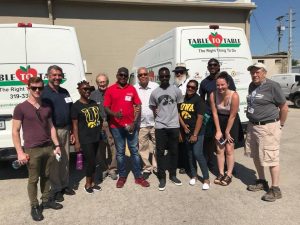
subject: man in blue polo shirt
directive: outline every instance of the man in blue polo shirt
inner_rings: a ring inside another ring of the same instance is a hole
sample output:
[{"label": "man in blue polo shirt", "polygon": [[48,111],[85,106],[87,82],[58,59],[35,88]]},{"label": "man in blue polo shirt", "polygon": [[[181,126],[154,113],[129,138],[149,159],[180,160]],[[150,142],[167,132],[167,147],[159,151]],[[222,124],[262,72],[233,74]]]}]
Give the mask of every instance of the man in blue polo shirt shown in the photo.
[{"label": "man in blue polo shirt", "polygon": [[70,136],[71,120],[70,113],[70,109],[72,105],[72,100],[70,96],[68,91],[60,86],[63,78],[63,69],[56,65],[52,65],[47,69],[48,81],[49,81],[42,94],[42,101],[49,105],[52,110],[52,119],[58,135],[59,143],[61,147],[61,158],[60,162],[56,161],[56,160],[52,163],[50,176],[51,186],[51,193],[56,201],[60,202],[64,200],[63,194],[71,195],[75,194],[74,190],[68,187],[69,183],[69,156],[70,138],[71,136],[71,142],[74,142],[74,136],[72,135]]}]

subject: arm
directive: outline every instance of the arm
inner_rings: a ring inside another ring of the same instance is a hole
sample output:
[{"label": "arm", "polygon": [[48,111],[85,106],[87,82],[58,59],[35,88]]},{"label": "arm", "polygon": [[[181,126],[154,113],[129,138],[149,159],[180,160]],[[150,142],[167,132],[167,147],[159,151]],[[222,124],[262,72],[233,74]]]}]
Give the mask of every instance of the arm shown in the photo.
[{"label": "arm", "polygon": [[197,118],[195,127],[194,132],[190,139],[191,144],[192,143],[195,143],[197,141],[198,137],[198,135],[200,131],[202,125],[203,117],[201,114],[197,114]]},{"label": "arm", "polygon": [[216,133],[215,138],[218,140],[223,136],[221,130],[218,117],[217,112],[217,110],[215,102],[215,97],[214,92],[212,92],[209,97],[210,97],[210,103],[213,116],[214,123],[216,128]]},{"label": "arm", "polygon": [[279,106],[279,113],[280,125],[283,126],[284,126],[284,124],[287,118],[288,110],[288,106],[286,102],[280,105]]},{"label": "arm", "polygon": [[74,133],[75,141],[75,146],[74,146],[76,151],[78,151],[76,152],[80,151],[80,145],[78,131],[78,120],[76,119],[72,119],[73,135]]},{"label": "arm", "polygon": [[19,160],[21,164],[26,164],[28,160],[27,157],[27,156],[24,152],[21,145],[20,131],[21,127],[21,122],[22,121],[13,119],[12,122],[12,135],[13,143],[17,153],[18,159]]},{"label": "arm", "polygon": [[109,107],[104,107],[105,109],[105,113],[106,111],[107,115],[115,117],[120,119],[121,117],[122,119],[122,111],[116,112],[111,111]]},{"label": "arm", "polygon": [[238,112],[239,106],[239,97],[237,93],[235,91],[232,96],[231,104],[230,109],[230,113],[226,128],[225,132],[225,136],[227,140],[229,143],[233,143],[234,139],[231,137],[230,132],[231,129],[235,119]]},{"label": "arm", "polygon": [[49,117],[48,122],[50,129],[52,142],[54,143],[55,147],[54,154],[58,154],[57,153],[61,155],[61,152],[58,139],[56,130],[54,126],[51,117],[50,119]]}]

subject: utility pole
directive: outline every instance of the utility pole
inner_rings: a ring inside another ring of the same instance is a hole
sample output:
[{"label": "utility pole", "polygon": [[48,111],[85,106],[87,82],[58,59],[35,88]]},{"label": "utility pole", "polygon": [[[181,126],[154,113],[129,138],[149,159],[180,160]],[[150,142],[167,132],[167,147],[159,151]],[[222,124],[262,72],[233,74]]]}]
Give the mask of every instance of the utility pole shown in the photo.
[{"label": "utility pole", "polygon": [[288,72],[291,73],[292,71],[292,49],[293,45],[292,32],[293,28],[296,28],[294,27],[293,26],[293,22],[295,22],[295,20],[293,20],[293,15],[295,15],[295,13],[293,13],[293,11],[290,7],[289,12],[289,19],[287,20],[289,23],[289,28],[288,26],[289,30],[288,51]]},{"label": "utility pole", "polygon": [[278,54],[280,51],[281,39],[283,35],[283,31],[285,30],[285,26],[283,25],[282,21],[284,17],[285,16],[280,16],[275,19],[278,20],[277,33],[278,31]]}]

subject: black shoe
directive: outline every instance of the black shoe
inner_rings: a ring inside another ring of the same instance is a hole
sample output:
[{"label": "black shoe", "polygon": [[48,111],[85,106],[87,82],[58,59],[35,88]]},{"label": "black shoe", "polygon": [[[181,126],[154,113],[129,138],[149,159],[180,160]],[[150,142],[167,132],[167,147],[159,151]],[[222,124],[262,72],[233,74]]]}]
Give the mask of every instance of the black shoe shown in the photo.
[{"label": "black shoe", "polygon": [[58,203],[54,201],[48,200],[50,201],[44,202],[42,204],[43,209],[51,209],[49,208],[57,210],[59,209],[62,209],[63,207],[63,205]]},{"label": "black shoe", "polygon": [[92,187],[93,191],[101,191],[102,189],[99,185],[95,185]]},{"label": "black shoe", "polygon": [[160,179],[159,182],[159,189],[158,187],[159,191],[164,191],[165,189],[166,183],[166,179]]},{"label": "black shoe", "polygon": [[186,174],[186,172],[184,168],[180,168],[179,171],[180,174]]},{"label": "black shoe", "polygon": [[91,187],[88,188],[84,187],[84,190],[87,192],[85,193],[92,194],[94,193],[94,189]]},{"label": "black shoe", "polygon": [[143,174],[143,178],[146,180],[150,177],[151,173],[152,172],[144,172]]},{"label": "black shoe", "polygon": [[182,183],[176,176],[172,176],[171,178],[170,176],[170,179],[175,185],[180,186],[182,185]]},{"label": "black shoe", "polygon": [[74,190],[68,187],[67,187],[63,189],[62,193],[66,195],[75,195],[76,193]]},{"label": "black shoe", "polygon": [[64,198],[62,192],[57,192],[56,194],[55,192],[55,197],[54,198],[56,202],[63,202],[64,200]]},{"label": "black shoe", "polygon": [[31,211],[31,215],[33,220],[36,221],[40,221],[44,219],[44,216],[42,215],[42,211],[40,207],[38,206],[32,206]]}]

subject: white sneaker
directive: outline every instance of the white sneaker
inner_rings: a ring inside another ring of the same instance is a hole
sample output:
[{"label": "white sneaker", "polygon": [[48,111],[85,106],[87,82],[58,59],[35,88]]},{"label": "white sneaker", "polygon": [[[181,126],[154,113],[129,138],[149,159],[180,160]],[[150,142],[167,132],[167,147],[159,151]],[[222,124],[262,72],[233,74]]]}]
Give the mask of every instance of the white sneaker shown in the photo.
[{"label": "white sneaker", "polygon": [[190,185],[193,186],[195,185],[196,181],[195,177],[194,179],[193,177],[189,182]]},{"label": "white sneaker", "polygon": [[210,184],[208,183],[203,183],[202,190],[208,190],[210,188]]}]

